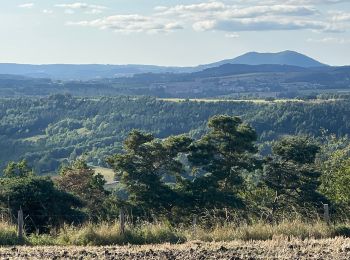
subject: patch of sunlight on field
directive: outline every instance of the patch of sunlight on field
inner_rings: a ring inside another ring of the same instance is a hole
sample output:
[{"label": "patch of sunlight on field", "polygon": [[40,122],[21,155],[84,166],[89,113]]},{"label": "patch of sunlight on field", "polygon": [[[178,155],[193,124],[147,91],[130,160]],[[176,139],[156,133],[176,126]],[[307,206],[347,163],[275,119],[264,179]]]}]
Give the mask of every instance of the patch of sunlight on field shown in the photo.
[{"label": "patch of sunlight on field", "polygon": [[273,101],[271,101],[263,99],[241,100],[227,99],[189,99],[171,98],[159,98],[158,100],[169,102],[183,102],[187,101],[194,102],[204,102],[208,103],[225,102],[238,102],[236,103],[243,102],[248,102],[260,104],[280,103],[283,102],[305,102],[305,101],[294,99],[277,99]]},{"label": "patch of sunlight on field", "polygon": [[243,102],[247,103],[264,104],[285,103],[289,102],[310,103],[314,103],[312,104],[331,102],[335,102],[339,99],[330,99],[326,100],[318,99],[309,100],[293,99],[277,99],[273,100],[259,99],[244,99],[240,100],[236,99],[191,99],[171,98],[158,98],[157,100],[168,102],[184,102],[188,101],[193,102],[203,102],[207,103],[226,102],[239,103]]},{"label": "patch of sunlight on field", "polygon": [[45,135],[38,135],[34,136],[23,139],[23,141],[31,142],[35,142],[33,143],[40,141],[38,140],[44,139],[48,136]]},{"label": "patch of sunlight on field", "polygon": [[86,135],[90,134],[90,131],[86,128],[85,127],[83,128],[77,129],[77,133],[80,135]]},{"label": "patch of sunlight on field", "polygon": [[112,169],[101,167],[93,167],[91,168],[95,171],[96,175],[98,173],[102,174],[107,182],[108,183],[110,183],[114,181],[114,171]]}]

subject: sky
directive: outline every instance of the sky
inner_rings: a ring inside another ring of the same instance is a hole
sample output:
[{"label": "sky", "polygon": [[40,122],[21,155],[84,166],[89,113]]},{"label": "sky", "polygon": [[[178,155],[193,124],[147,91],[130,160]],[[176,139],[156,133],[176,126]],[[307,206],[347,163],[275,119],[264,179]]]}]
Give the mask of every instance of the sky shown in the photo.
[{"label": "sky", "polygon": [[51,64],[55,63],[76,64],[148,64],[172,66],[192,66],[232,58],[251,51],[264,52],[277,52],[285,50],[293,50],[310,56],[324,63],[332,65],[350,65],[350,0],[224,0],[220,1],[188,0],[89,0],[78,2],[73,1],[31,0],[26,1],[12,0],[0,0],[0,63]]}]

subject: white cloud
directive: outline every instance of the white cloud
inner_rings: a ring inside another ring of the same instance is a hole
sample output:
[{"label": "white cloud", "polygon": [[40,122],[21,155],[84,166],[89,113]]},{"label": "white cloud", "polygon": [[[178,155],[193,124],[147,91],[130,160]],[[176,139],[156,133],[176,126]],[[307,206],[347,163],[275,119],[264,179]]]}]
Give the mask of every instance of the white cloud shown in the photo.
[{"label": "white cloud", "polygon": [[75,14],[75,11],[72,9],[67,9],[63,12],[66,14]]},{"label": "white cloud", "polygon": [[101,29],[110,29],[117,32],[127,33],[142,32],[152,33],[165,32],[170,32],[176,30],[184,28],[177,22],[160,19],[155,19],[152,17],[139,15],[135,14],[129,15],[116,15],[94,20],[88,21],[73,22],[69,22],[68,25],[75,25],[93,27]]},{"label": "white cloud", "polygon": [[329,37],[325,37],[327,38],[315,39],[311,38],[307,39],[307,42],[316,43],[335,44],[349,44],[350,42],[350,40],[348,39],[341,38]]},{"label": "white cloud", "polygon": [[227,5],[223,3],[219,2],[210,2],[206,3],[187,5],[179,5],[172,7],[167,8],[165,7],[156,7],[157,15],[169,16],[170,15],[192,18],[200,18],[205,16],[215,18],[221,17],[230,18],[244,18],[255,17],[261,15],[277,15],[300,16],[305,16],[314,15],[318,13],[316,9],[310,6],[279,5],[258,5],[246,7],[245,6]]},{"label": "white cloud", "polygon": [[332,15],[332,20],[335,22],[349,22],[350,20],[350,12],[334,11],[329,13],[333,14]]},{"label": "white cloud", "polygon": [[348,2],[348,0],[290,0],[286,2],[288,3],[295,4],[336,4],[346,2]]},{"label": "white cloud", "polygon": [[34,3],[26,3],[18,5],[19,8],[25,8],[29,9],[34,7]]},{"label": "white cloud", "polygon": [[44,9],[43,8],[42,13],[47,14],[52,14],[53,12],[53,10],[48,9]]},{"label": "white cloud", "polygon": [[107,7],[99,5],[91,5],[86,3],[76,2],[77,3],[67,4],[56,4],[55,7],[65,8],[70,9],[107,9]]},{"label": "white cloud", "polygon": [[227,32],[234,31],[261,31],[284,30],[299,30],[303,29],[324,30],[327,25],[321,22],[318,22],[303,20],[288,19],[284,18],[276,19],[272,17],[262,17],[258,18],[249,18],[239,19],[208,21],[201,21],[194,24],[193,27],[195,30],[202,31],[212,30],[227,31]]},{"label": "white cloud", "polygon": [[[333,5],[342,3],[346,3],[350,0],[284,0],[283,2],[284,4],[293,5]],[[281,0],[241,0],[240,3],[250,3],[269,4],[280,4],[281,2]]]},{"label": "white cloud", "polygon": [[103,11],[108,8],[106,6],[90,4],[79,2],[75,2],[77,3],[65,4],[56,4],[55,7],[59,8],[63,8],[65,9],[65,13],[70,14],[72,14],[76,12],[73,10],[83,10],[88,14],[99,14],[103,12]]},{"label": "white cloud", "polygon": [[234,33],[226,33],[225,36],[227,38],[238,38],[241,36],[239,34],[232,32]]},{"label": "white cloud", "polygon": [[[344,0],[285,0],[282,5],[280,0],[235,0],[234,2],[214,0],[195,4],[183,4],[171,6],[155,6],[153,14],[146,16],[135,14],[124,15],[118,14],[100,19],[70,23],[71,24],[94,27],[102,29],[110,29],[120,32],[152,32],[171,31],[187,27],[197,31],[223,31],[228,34],[243,31],[261,31],[284,30],[310,30],[320,32],[344,32],[349,26],[345,23],[350,21],[350,14],[342,12],[332,13],[325,13],[320,11],[312,4],[316,3],[331,4],[342,2]],[[90,5],[82,3],[55,5],[59,7],[71,8],[67,10],[85,9],[93,13],[98,13],[104,8],[94,8]]]},{"label": "white cloud", "polygon": [[88,14],[99,14],[103,12],[101,9],[92,9],[85,12]]},{"label": "white cloud", "polygon": [[208,3],[204,3],[185,5],[177,5],[173,7],[171,7],[159,6],[155,7],[155,11],[162,12],[166,15],[172,14],[171,15],[175,14],[179,14],[189,12],[195,12],[200,13],[198,12],[215,11],[221,11],[226,10],[226,6],[224,3],[220,2],[206,2]]}]

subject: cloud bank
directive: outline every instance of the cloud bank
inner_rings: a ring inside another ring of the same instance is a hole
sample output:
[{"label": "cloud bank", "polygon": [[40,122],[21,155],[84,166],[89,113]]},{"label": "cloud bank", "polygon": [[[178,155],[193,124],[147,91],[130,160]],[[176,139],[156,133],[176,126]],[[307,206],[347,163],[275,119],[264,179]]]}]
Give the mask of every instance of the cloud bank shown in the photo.
[{"label": "cloud bank", "polygon": [[[245,31],[271,31],[294,30],[311,30],[317,32],[330,32],[334,33],[346,31],[349,27],[350,23],[350,14],[339,11],[326,13],[318,10],[317,5],[335,5],[346,1],[344,0],[288,0],[284,1],[270,0],[263,0],[259,1],[255,0],[233,0],[231,1],[211,1],[193,4],[182,4],[170,6],[156,6],[153,13],[147,16],[140,14],[118,14],[91,20],[71,21],[67,25],[85,26],[103,29],[109,29],[118,32],[128,33],[139,32],[170,32],[183,29],[192,29],[195,31],[222,31],[227,34]],[[68,10],[82,9],[89,10],[103,10],[107,7],[80,3],[66,4],[56,5],[56,7],[68,8]]]}]

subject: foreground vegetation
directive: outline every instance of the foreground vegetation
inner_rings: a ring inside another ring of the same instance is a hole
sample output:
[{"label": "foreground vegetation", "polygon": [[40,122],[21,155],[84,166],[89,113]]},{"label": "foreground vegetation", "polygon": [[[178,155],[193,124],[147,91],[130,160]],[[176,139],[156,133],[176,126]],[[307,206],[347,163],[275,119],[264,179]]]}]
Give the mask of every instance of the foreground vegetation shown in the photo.
[{"label": "foreground vegetation", "polygon": [[180,244],[193,241],[212,242],[251,241],[263,241],[270,240],[281,237],[292,239],[322,239],[340,237],[350,237],[350,225],[346,224],[338,225],[328,225],[322,221],[318,221],[311,223],[306,223],[299,220],[294,221],[285,221],[278,224],[271,224],[260,222],[248,225],[237,225],[230,223],[219,225],[209,228],[201,226],[183,227],[172,227],[164,223],[142,223],[127,226],[124,234],[121,233],[119,223],[113,223],[87,224],[78,227],[70,226],[65,226],[51,234],[27,234],[22,241],[18,241],[15,227],[5,223],[1,223],[0,234],[0,245],[18,245],[43,246],[57,245],[58,246],[93,246],[124,245],[131,244],[135,245],[172,243],[173,244]]},{"label": "foreground vegetation", "polygon": [[[226,115],[218,115],[209,119],[206,132],[195,140],[188,135],[180,135],[159,139],[151,134],[138,130],[131,131],[124,142],[122,151],[108,157],[107,162],[113,170],[118,184],[115,190],[106,190],[104,177],[98,173],[81,158],[61,167],[59,175],[54,178],[38,176],[25,160],[9,163],[0,178],[0,217],[11,224],[1,224],[3,232],[0,236],[2,244],[16,244],[20,242],[35,245],[103,245],[116,244],[179,243],[193,240],[214,241],[249,240],[255,239],[266,240],[278,235],[301,238],[324,238],[349,235],[348,214],[350,207],[350,193],[348,186],[350,175],[350,143],[347,137],[325,136],[319,140],[308,136],[285,136],[273,143],[271,153],[265,156],[259,153],[257,145],[258,136],[253,128],[239,118]],[[22,210],[25,217],[25,227],[26,235],[23,241],[18,241],[15,235],[15,229],[11,223],[15,223],[17,210]],[[330,205],[331,225],[318,221],[324,212],[324,204]],[[127,227],[124,234],[115,222],[122,215],[126,216]]]}]

